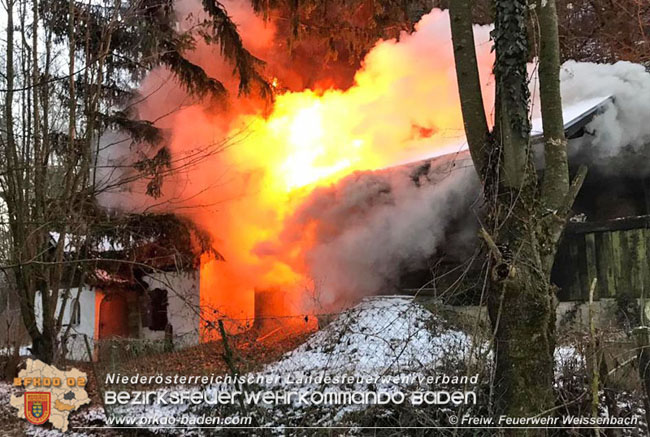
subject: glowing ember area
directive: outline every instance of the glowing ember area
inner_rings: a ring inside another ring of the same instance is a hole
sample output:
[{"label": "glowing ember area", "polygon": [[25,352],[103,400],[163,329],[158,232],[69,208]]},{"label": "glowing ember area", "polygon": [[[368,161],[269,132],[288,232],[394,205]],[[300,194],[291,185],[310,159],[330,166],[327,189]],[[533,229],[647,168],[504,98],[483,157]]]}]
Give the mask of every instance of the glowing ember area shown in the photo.
[{"label": "glowing ember area", "polygon": [[[399,41],[380,41],[367,55],[352,87],[346,90],[329,89],[279,93],[270,111],[263,115],[263,103],[250,98],[237,100],[226,117],[222,110],[201,103],[183,107],[159,123],[171,129],[171,150],[174,158],[188,157],[205,147],[229,139],[225,149],[201,162],[193,164],[166,187],[164,195],[179,207],[174,211],[185,213],[212,232],[225,263],[203,259],[201,274],[201,296],[204,312],[208,318],[225,317],[244,327],[251,326],[255,313],[255,291],[281,293],[282,298],[266,300],[264,314],[282,316],[311,314],[326,311],[334,301],[341,302],[341,296],[331,296],[327,286],[332,277],[320,277],[314,273],[314,244],[327,244],[327,233],[335,234],[341,229],[318,227],[313,218],[301,220],[297,214],[318,187],[327,187],[358,171],[374,170],[461,150],[464,143],[447,13],[434,11],[422,18],[413,34],[403,34]],[[478,53],[484,84],[489,85],[492,60],[487,28],[478,28],[477,40],[482,42]],[[183,101],[179,88],[167,92],[165,103],[147,101],[141,111],[152,119],[173,100]],[[256,40],[258,56],[268,60],[275,86],[282,89],[282,78],[290,75],[264,56],[269,49]],[[257,19],[247,15],[241,27],[243,39],[250,38],[260,26],[268,36],[269,29]],[[147,79],[145,89],[155,90],[161,82],[159,73]],[[206,72],[221,72],[224,67],[207,65]],[[197,62],[208,58],[198,47]],[[486,86],[486,102],[492,101],[490,86]]]}]

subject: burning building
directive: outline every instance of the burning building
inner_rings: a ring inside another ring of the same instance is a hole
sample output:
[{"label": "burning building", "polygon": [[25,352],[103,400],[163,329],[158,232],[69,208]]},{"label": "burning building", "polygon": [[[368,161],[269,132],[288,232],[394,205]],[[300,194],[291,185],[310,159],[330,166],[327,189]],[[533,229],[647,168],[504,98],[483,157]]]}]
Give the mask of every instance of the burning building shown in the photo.
[{"label": "burning building", "polygon": [[[96,356],[105,353],[101,345],[144,341],[162,348],[192,345],[218,335],[217,329],[205,330],[205,326],[218,319],[224,320],[231,333],[252,328],[263,334],[294,325],[315,327],[315,314],[335,310],[371,294],[414,292],[449,298],[450,303],[473,304],[480,295],[480,281],[471,282],[477,276],[455,274],[476,249],[477,219],[480,215],[480,192],[468,152],[460,141],[455,152],[373,171],[358,171],[296,197],[297,202],[283,218],[274,239],[266,235],[253,246],[248,256],[261,258],[272,257],[275,266],[268,272],[261,268],[252,271],[260,277],[240,277],[250,266],[237,264],[238,259],[223,261],[205,253],[186,251],[193,261],[179,263],[179,251],[163,240],[150,240],[130,252],[107,247],[111,255],[87,275],[83,287],[69,303],[65,313],[70,335],[66,348],[71,358],[87,357],[86,339]],[[626,294],[637,298],[649,287],[648,259],[650,215],[650,186],[644,165],[623,173],[620,161],[628,159],[623,152],[596,161],[589,151],[598,137],[599,122],[617,103],[612,96],[590,98],[565,107],[565,132],[570,141],[571,170],[584,163],[591,167],[558,256],[552,279],[560,288],[559,300],[585,300],[591,280],[598,278],[597,298]],[[543,138],[540,121],[534,118],[532,140],[537,150]],[[263,286],[265,274],[272,280],[287,278],[291,287]],[[311,283],[301,283],[295,271],[310,271]],[[626,152],[636,160],[648,153],[646,147]],[[318,291],[330,294],[323,307],[318,307]],[[460,270],[480,274],[480,256],[472,267]],[[291,258],[306,247],[312,250],[306,258]],[[115,259],[129,259],[137,262],[125,265]],[[541,153],[536,166],[543,173]]]},{"label": "burning building", "polygon": [[[475,173],[466,155],[447,12],[435,10],[423,16],[412,33],[403,32],[400,38],[376,42],[348,86],[291,87],[291,79],[301,75],[300,64],[288,69],[286,59],[278,60],[274,25],[241,5],[232,9],[234,21],[239,23],[243,41],[253,54],[267,61],[268,74],[277,90],[272,107],[254,96],[238,96],[227,106],[196,100],[161,67],[153,71],[142,81],[138,114],[166,132],[167,149],[175,164],[155,202],[137,194],[145,189],[105,193],[99,200],[107,208],[137,212],[144,210],[180,214],[209,231],[226,262],[203,256],[200,271],[200,306],[207,319],[227,318],[231,330],[246,329],[254,319],[287,317],[302,318],[337,310],[365,296],[424,285],[429,277],[406,284],[403,278],[426,269],[435,257],[456,262],[472,252],[480,197]],[[568,136],[572,137],[572,163],[587,162],[592,168],[583,197],[578,199],[577,209],[602,192],[596,175],[624,174],[622,159],[626,166],[650,139],[646,118],[650,110],[650,79],[642,66],[625,63],[610,65],[568,63],[562,68],[562,87]],[[228,80],[232,68],[215,48],[199,42],[188,57],[212,76],[222,78],[233,96],[238,95],[236,79]],[[475,28],[478,58],[485,103],[493,101],[494,87],[490,72],[493,62],[488,25]],[[119,168],[127,168],[135,161],[129,150],[106,148],[99,160],[109,166],[119,161]],[[588,220],[597,220],[600,208],[583,206]],[[638,214],[634,201],[614,215]],[[534,68],[531,64],[531,88],[535,89]],[[618,160],[615,168],[598,167]],[[558,281],[567,276],[557,272]],[[635,153],[625,155],[630,146]]]}]

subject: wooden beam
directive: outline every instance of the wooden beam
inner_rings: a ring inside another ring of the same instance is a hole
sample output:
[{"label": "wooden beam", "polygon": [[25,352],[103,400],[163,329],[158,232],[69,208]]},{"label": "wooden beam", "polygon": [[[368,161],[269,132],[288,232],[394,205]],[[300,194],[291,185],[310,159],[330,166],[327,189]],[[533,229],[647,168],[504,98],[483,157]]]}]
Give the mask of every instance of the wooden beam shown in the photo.
[{"label": "wooden beam", "polygon": [[598,275],[598,270],[596,248],[595,234],[585,234],[585,248],[586,268],[587,280],[592,282],[593,286],[596,287],[596,293],[590,293],[590,300],[599,300],[601,295],[600,289],[600,285],[597,281]]},{"label": "wooden beam", "polygon": [[634,229],[650,229],[650,215],[643,215],[645,216],[628,217],[609,220],[596,222],[574,223],[568,223],[566,230],[566,234],[577,234],[601,232],[624,231]]},{"label": "wooden beam", "polygon": [[643,181],[643,186],[645,198],[646,214],[650,215],[650,177],[646,177]]}]

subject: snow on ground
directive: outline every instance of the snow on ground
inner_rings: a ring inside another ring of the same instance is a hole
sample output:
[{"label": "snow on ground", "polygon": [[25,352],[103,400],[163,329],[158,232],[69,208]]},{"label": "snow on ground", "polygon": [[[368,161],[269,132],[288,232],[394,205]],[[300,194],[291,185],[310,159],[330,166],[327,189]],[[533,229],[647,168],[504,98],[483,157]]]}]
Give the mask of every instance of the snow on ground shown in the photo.
[{"label": "snow on ground", "polygon": [[[31,355],[31,345],[24,345],[19,347],[19,355],[22,356],[27,356]],[[0,356],[9,356],[13,355],[14,351],[14,347],[3,347],[5,348],[0,348]]]},{"label": "snow on ground", "polygon": [[575,368],[584,366],[585,364],[584,356],[573,346],[568,346],[557,346],[554,355],[555,362],[556,376],[562,369],[571,368]]},{"label": "snow on ground", "polygon": [[[428,375],[436,374],[438,369],[449,375],[463,375],[461,365],[468,355],[471,344],[469,336],[460,331],[445,327],[443,322],[411,298],[402,296],[366,298],[356,306],[343,312],[332,322],[309,338],[306,342],[278,361],[249,376],[265,376],[277,379],[274,383],[244,387],[244,391],[296,391],[301,392],[349,390],[391,391],[404,388],[410,383],[385,381],[373,385],[365,381],[342,384],[305,381],[308,377],[314,378],[318,376],[380,376]],[[296,403],[286,405],[268,405],[256,408],[253,414],[258,422],[267,426],[284,425],[304,420],[307,414],[316,415],[308,420],[312,426],[324,426],[337,421],[346,413],[368,407],[364,405],[322,405],[315,414],[313,406]],[[214,405],[209,409],[185,405],[147,406],[141,409],[131,406],[127,409],[119,407],[113,411],[118,414],[144,416],[152,418],[187,415],[199,416],[207,411],[214,413]],[[222,384],[203,388],[213,395],[220,391],[233,389]],[[168,430],[149,428],[152,432],[164,433]],[[239,407],[235,405],[232,412],[236,413]]]},{"label": "snow on ground", "polygon": [[283,359],[266,367],[261,374],[290,376],[294,379],[320,372],[331,375],[347,374],[356,376],[419,371],[425,368],[434,368],[443,362],[463,358],[470,346],[470,339],[465,333],[454,330],[444,329],[431,312],[407,297],[399,296],[367,298],[356,306],[340,314],[337,319],[314,335],[305,343],[286,355]]},{"label": "snow on ground", "polygon": [[[265,367],[258,375],[277,377],[297,382],[285,385],[285,390],[332,392],[343,390],[392,392],[398,389],[407,391],[419,383],[385,381],[376,383],[358,382],[347,384],[312,382],[309,378],[346,376],[361,377],[430,375],[438,372],[462,376],[463,363],[469,356],[471,341],[468,335],[460,331],[446,328],[438,318],[411,298],[402,296],[387,296],[366,298],[356,306],[342,313],[330,324],[315,334],[305,343],[289,353],[282,359]],[[321,407],[312,425],[327,426],[341,420],[346,413],[363,410],[369,405],[333,405]],[[268,409],[267,426],[283,423],[290,417],[296,420],[309,413],[310,406],[296,403],[284,409],[273,406]]]},{"label": "snow on ground", "polygon": [[[402,296],[384,296],[364,299],[357,305],[341,313],[335,320],[313,335],[304,343],[279,360],[248,376],[275,378],[275,382],[243,387],[245,391],[265,391],[332,392],[344,390],[365,391],[405,392],[422,387],[422,383],[410,383],[381,380],[376,383],[356,380],[350,383],[323,382],[324,377],[371,377],[417,375],[438,375],[463,376],[474,345],[485,351],[487,344],[473,345],[472,339],[464,332],[449,327],[447,323],[410,298]],[[257,423],[264,426],[289,426],[293,424],[308,423],[312,426],[329,426],[340,422],[347,414],[363,410],[368,405],[325,405],[319,406],[300,404],[295,401],[288,405],[259,405],[248,409],[247,414],[251,414]],[[229,407],[177,405],[158,405],[116,407],[113,411],[117,416],[159,418],[188,416],[199,417],[204,414],[211,416],[241,415],[238,404]],[[555,349],[556,375],[567,366],[583,364],[585,358],[571,345]],[[79,424],[93,423],[100,426],[106,420],[99,405],[81,412],[75,422]],[[53,437],[61,434],[56,431],[49,431],[29,425],[24,425],[25,433],[39,437]],[[235,390],[233,386],[215,385],[199,388],[213,394],[220,391]],[[0,384],[0,403],[7,403],[11,386]],[[151,432],[163,434],[179,432],[163,427],[148,427]],[[187,431],[192,435],[200,435],[200,431]],[[437,384],[426,389],[439,389]],[[177,387],[179,391],[193,388]]]}]

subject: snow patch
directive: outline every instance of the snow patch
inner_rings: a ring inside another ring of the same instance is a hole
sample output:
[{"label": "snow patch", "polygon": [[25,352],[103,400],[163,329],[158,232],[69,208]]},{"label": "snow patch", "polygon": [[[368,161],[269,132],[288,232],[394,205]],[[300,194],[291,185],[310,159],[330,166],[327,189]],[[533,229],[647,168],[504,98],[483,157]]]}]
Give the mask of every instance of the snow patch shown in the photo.
[{"label": "snow patch", "polygon": [[285,355],[283,359],[266,367],[262,373],[266,374],[290,376],[294,379],[319,372],[334,375],[344,373],[357,376],[407,372],[433,367],[451,360],[462,360],[466,355],[471,344],[469,337],[463,332],[441,328],[441,324],[432,313],[408,297],[391,296],[367,298],[356,306],[342,313],[324,329],[313,335],[306,343]]}]

